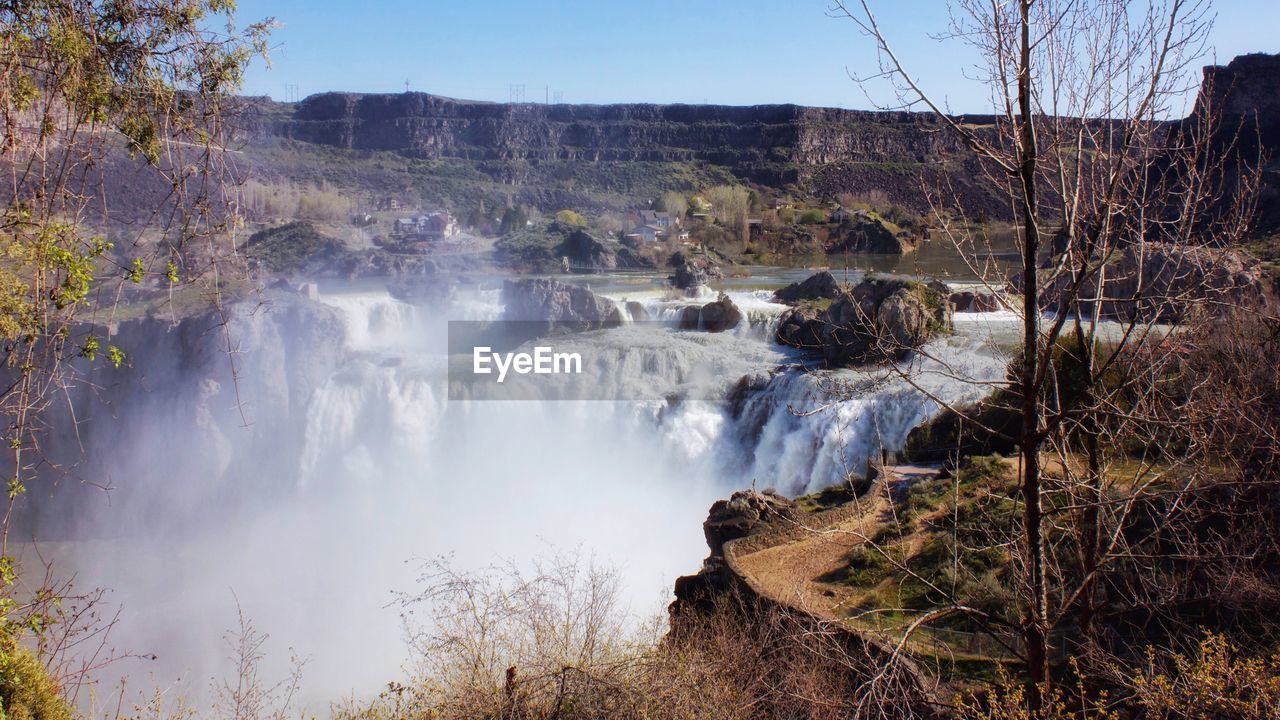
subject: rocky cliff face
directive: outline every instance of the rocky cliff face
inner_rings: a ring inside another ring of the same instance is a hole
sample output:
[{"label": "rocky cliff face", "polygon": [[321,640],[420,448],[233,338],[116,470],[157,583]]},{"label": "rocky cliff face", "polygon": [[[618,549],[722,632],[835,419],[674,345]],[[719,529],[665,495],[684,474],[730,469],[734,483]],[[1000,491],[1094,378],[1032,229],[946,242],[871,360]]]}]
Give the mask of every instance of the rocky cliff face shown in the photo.
[{"label": "rocky cliff face", "polygon": [[[679,173],[644,184],[631,172],[597,172],[610,163],[698,163],[767,185],[796,184],[817,197],[877,191],[889,202],[922,212],[929,207],[920,185],[949,187],[973,216],[996,219],[1009,217],[1008,205],[987,184],[981,163],[934,115],[917,113],[853,111],[792,105],[734,106],[630,104],[606,105],[559,105],[490,103],[452,99],[423,93],[380,94],[324,93],[290,105],[261,101],[250,125],[258,139],[282,139],[347,150],[392,152],[413,160],[459,160],[475,163],[482,177],[522,187],[520,201],[549,209],[592,205],[590,190],[649,196],[680,181]],[[1220,150],[1256,160],[1258,151],[1280,159],[1280,56],[1256,54],[1238,57],[1226,66],[1207,68],[1199,105],[1216,109],[1221,117]],[[1260,224],[1265,228],[1280,228],[1280,160],[1273,159],[1267,169]],[[378,176],[361,181],[388,193],[414,185],[429,189],[433,181]],[[439,198],[452,201],[459,191],[453,176],[439,179]],[[969,126],[991,128],[994,121],[990,116],[964,116],[961,120]],[[1239,144],[1228,142],[1242,128],[1245,136]]]},{"label": "rocky cliff face", "polygon": [[941,159],[965,152],[961,144],[928,115],[898,112],[882,113],[782,105],[744,107],[642,104],[584,105],[500,104],[458,100],[420,93],[388,94],[327,93],[312,96],[293,106],[277,106],[265,125],[270,134],[302,141],[351,149],[386,150],[423,158],[459,158],[479,160],[700,161],[729,166],[777,163],[813,166],[845,162],[910,163]]},{"label": "rocky cliff face", "polygon": [[[978,216],[997,218],[1007,215],[1007,203],[977,178],[985,176],[972,153],[933,115],[907,112],[872,112],[784,105],[740,106],[628,104],[606,105],[561,105],[488,103],[453,99],[421,93],[383,94],[324,93],[291,105],[260,101],[250,126],[258,139],[281,139],[348,150],[392,152],[413,160],[468,161],[493,180],[522,187],[518,201],[548,209],[593,206],[594,197],[565,190],[559,183],[571,177],[576,188],[649,196],[683,178],[677,173],[659,186],[635,187],[637,172],[610,172],[609,165],[696,163],[704,167],[725,169],[742,178],[773,187],[794,183],[818,197],[833,197],[842,193],[878,193],[889,202],[924,213],[929,205],[920,184],[951,186]],[[991,116],[967,116],[963,121],[974,126],[992,125]],[[386,190],[416,184],[398,179],[379,183]]]},{"label": "rocky cliff face", "polygon": [[[1268,234],[1280,231],[1280,56],[1259,53],[1235,57],[1227,66],[1209,66],[1204,69],[1204,81],[1197,99],[1196,114],[1207,113],[1214,118],[1213,139],[1215,151],[1226,156],[1228,168],[1234,164],[1257,165],[1259,157],[1263,159],[1254,229],[1255,233]],[[1228,199],[1232,194],[1230,181],[1227,190]]]},{"label": "rocky cliff face", "polygon": [[1211,108],[1222,114],[1224,118],[1255,118],[1268,130],[1274,131],[1280,127],[1280,56],[1263,53],[1255,53],[1236,57],[1227,66],[1206,66],[1203,72],[1204,80],[1198,102],[1199,109]]}]

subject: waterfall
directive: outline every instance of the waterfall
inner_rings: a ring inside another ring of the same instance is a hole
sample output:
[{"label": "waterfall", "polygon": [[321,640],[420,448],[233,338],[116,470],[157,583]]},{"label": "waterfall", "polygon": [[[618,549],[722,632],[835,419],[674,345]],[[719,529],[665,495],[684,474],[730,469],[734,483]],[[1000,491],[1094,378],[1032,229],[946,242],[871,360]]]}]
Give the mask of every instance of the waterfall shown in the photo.
[{"label": "waterfall", "polygon": [[[581,353],[591,369],[590,398],[630,400],[634,412],[610,403],[576,403],[574,412],[594,416],[620,436],[645,437],[657,447],[700,447],[723,490],[755,484],[796,494],[813,491],[865,470],[867,459],[883,450],[901,449],[910,430],[939,410],[938,400],[954,404],[979,399],[1004,372],[1006,358],[988,348],[989,326],[1012,327],[1013,318],[997,312],[964,318],[957,333],[933,342],[901,372],[875,368],[813,373],[794,368],[799,355],[770,341],[785,306],[774,304],[766,291],[729,293],[745,316],[738,326],[721,334],[677,330],[676,322],[684,308],[699,305],[699,301],[655,295],[611,298],[620,305],[638,301],[653,321],[557,339],[557,349]],[[432,332],[428,309],[409,306],[383,295],[336,295],[323,298],[346,316],[351,348],[373,353],[349,364],[320,388],[308,420],[303,480],[355,463],[388,472],[398,462],[429,465],[431,440],[440,424],[461,428],[476,421],[476,408],[443,400],[445,368],[438,338],[434,343],[422,334]],[[463,298],[437,316],[499,317],[501,310],[496,297],[479,293]],[[540,378],[523,398],[550,401],[582,397],[568,390],[569,377]],[[747,391],[734,408],[728,399],[740,377],[771,376],[762,386]],[[484,417],[495,411],[475,395]],[[562,412],[554,402],[544,410],[552,416]]]},{"label": "waterfall", "polygon": [[961,336],[936,341],[925,348],[929,358],[920,357],[906,370],[848,370],[820,373],[792,370],[778,374],[759,392],[746,399],[737,415],[735,428],[746,459],[740,472],[758,484],[794,495],[819,490],[852,474],[864,475],[868,459],[878,456],[881,450],[897,451],[904,447],[908,433],[940,410],[939,401],[954,404],[976,401],[987,394],[986,382],[998,379],[1004,372],[1005,360],[985,348],[983,340]]},{"label": "waterfall", "polygon": [[[378,289],[322,292],[319,303],[284,297],[271,312],[237,312],[230,329],[239,346],[240,378],[230,383],[218,339],[199,318],[177,329],[146,320],[121,333],[132,368],[94,370],[96,390],[77,397],[77,425],[53,434],[45,448],[56,458],[84,446],[85,468],[108,467],[119,489],[109,496],[79,488],[83,500],[56,515],[73,518],[55,552],[85,584],[110,586],[125,610],[115,632],[132,651],[157,652],[163,661],[121,673],[151,673],[163,682],[225,676],[222,631],[234,624],[237,602],[274,641],[269,651],[283,662],[289,646],[308,657],[306,696],[322,703],[348,690],[372,692],[398,675],[405,653],[391,592],[414,588],[417,559],[451,553],[462,565],[533,557],[549,547],[580,548],[621,568],[635,609],[646,613],[666,603],[673,577],[696,570],[706,550],[700,526],[710,502],[751,484],[800,494],[841,480],[881,447],[899,448],[911,428],[937,409],[928,392],[950,402],[977,398],[983,388],[955,378],[994,379],[1004,364],[983,339],[1008,319],[968,320],[927,348],[909,382],[882,370],[798,371],[802,356],[770,341],[784,308],[763,291],[729,291],[745,318],[722,334],[677,329],[682,308],[711,301],[649,294],[612,299],[639,301],[652,321],[557,338],[593,365],[591,400],[559,400],[569,392],[557,376],[530,387],[532,400],[448,400],[447,326],[449,320],[497,320],[503,311],[499,289],[472,286],[461,289],[443,306],[411,306]],[[34,533],[55,519],[32,513]],[[187,695],[200,698],[203,685],[188,685]]]}]

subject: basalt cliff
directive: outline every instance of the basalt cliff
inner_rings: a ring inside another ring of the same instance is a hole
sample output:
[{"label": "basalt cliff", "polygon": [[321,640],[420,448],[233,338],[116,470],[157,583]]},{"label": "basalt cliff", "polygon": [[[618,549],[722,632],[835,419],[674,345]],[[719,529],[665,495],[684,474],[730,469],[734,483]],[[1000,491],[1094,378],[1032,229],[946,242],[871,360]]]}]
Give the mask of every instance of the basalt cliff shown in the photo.
[{"label": "basalt cliff", "polygon": [[[650,200],[653,192],[731,177],[827,199],[843,193],[877,193],[879,200],[922,212],[928,207],[923,187],[948,187],[975,218],[1008,216],[1008,205],[989,184],[977,158],[936,114],[858,111],[790,105],[747,106],[626,104],[594,105],[478,102],[420,93],[370,94],[327,92],[291,104],[257,100],[247,119],[251,146],[276,149],[275,155],[253,160],[257,172],[382,192],[400,192],[412,188],[422,199],[448,205],[475,200],[477,186],[488,182],[514,189],[514,199],[550,210],[603,204],[625,206],[639,196]],[[1280,137],[1280,56],[1257,54],[1238,57],[1228,65],[1207,67],[1197,107],[1211,107],[1217,116],[1216,145],[1233,163],[1264,158],[1260,219],[1263,230],[1280,227],[1280,203],[1277,158]],[[981,132],[996,123],[992,116],[965,116],[958,119]],[[343,168],[326,167],[324,162],[342,159]]]},{"label": "basalt cliff", "polygon": [[[616,105],[506,104],[458,100],[421,93],[385,94],[325,93],[308,97],[269,125],[270,132],[288,138],[349,149],[388,150],[426,158],[461,158],[475,160],[702,161],[736,168],[782,163],[811,167],[842,162],[912,163],[958,157],[966,150],[935,116],[902,112],[870,112],[783,105],[746,106],[621,104]],[[974,118],[972,122],[990,122],[991,118]]]},{"label": "basalt cliff", "polygon": [[1201,91],[1197,100],[1196,114],[1204,113],[1215,119],[1211,136],[1215,155],[1223,158],[1228,167],[1256,167],[1259,172],[1254,230],[1257,235],[1267,235],[1280,231],[1280,55],[1257,53],[1235,57],[1228,65],[1206,67]]},{"label": "basalt cliff", "polygon": [[[495,181],[511,185],[563,184],[569,181],[594,190],[626,194],[637,185],[635,170],[622,171],[619,166],[707,168],[766,186],[796,185],[802,192],[833,197],[841,192],[880,192],[887,201],[924,210],[919,179],[948,179],[973,207],[1002,212],[997,198],[975,182],[979,174],[974,157],[936,115],[906,112],[875,112],[783,105],[746,106],[625,104],[597,105],[489,103],[454,99],[421,93],[363,94],[334,92],[311,96],[293,105],[262,101],[251,123],[257,142],[285,141],[292,147],[316,146],[360,153],[392,153],[418,165],[440,161],[465,164]],[[994,118],[974,116],[964,121],[979,126],[993,124]]]}]

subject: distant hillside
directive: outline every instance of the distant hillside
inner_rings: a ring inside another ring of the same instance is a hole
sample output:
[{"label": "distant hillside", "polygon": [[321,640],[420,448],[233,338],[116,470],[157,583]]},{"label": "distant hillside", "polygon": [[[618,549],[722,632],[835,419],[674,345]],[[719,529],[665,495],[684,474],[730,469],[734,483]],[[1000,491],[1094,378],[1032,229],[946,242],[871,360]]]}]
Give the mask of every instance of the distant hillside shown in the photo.
[{"label": "distant hillside", "polygon": [[[796,197],[820,203],[848,196],[922,215],[930,208],[926,188],[955,193],[971,219],[1011,220],[1008,200],[990,184],[978,160],[930,113],[852,111],[787,105],[749,106],[622,104],[618,105],[514,104],[458,100],[421,93],[381,94],[323,93],[293,104],[250,98],[243,120],[245,148],[236,165],[249,180],[241,207],[255,220],[272,223],[302,218],[339,223],[379,203],[397,201],[403,209],[446,209],[460,218],[494,219],[506,206],[521,204],[550,213],[564,208],[596,213],[635,210],[667,190],[690,192],[715,185],[746,183],[769,195]],[[1214,141],[1230,167],[1267,158],[1257,226],[1263,235],[1280,230],[1280,56],[1258,54],[1238,57],[1228,65],[1207,68],[1199,103],[1209,103],[1223,115]],[[973,128],[994,128],[992,116],[961,117]],[[139,187],[133,195],[143,200],[156,194]],[[131,175],[113,170],[111,174],[127,184]],[[116,208],[116,218],[129,217],[128,208]]]},{"label": "distant hillside", "polygon": [[475,160],[547,160],[705,162],[739,168],[790,165],[798,169],[842,162],[914,163],[964,155],[964,148],[929,115],[902,112],[882,113],[783,105],[750,106],[622,104],[618,105],[504,104],[456,100],[422,93],[386,94],[325,93],[306,98],[271,122],[271,133],[293,139],[351,149],[390,150],[421,158],[461,158]]},{"label": "distant hillside", "polygon": [[[362,159],[392,153],[419,170],[456,179],[470,169],[479,175],[471,179],[508,186],[542,209],[624,204],[665,189],[688,189],[704,180],[729,177],[774,188],[791,187],[804,194],[834,197],[838,193],[879,193],[889,202],[920,211],[927,209],[919,179],[950,181],[977,212],[1006,213],[1004,203],[972,179],[979,175],[974,158],[934,115],[900,112],[869,112],[784,105],[740,107],[705,105],[556,105],[488,103],[451,99],[422,93],[380,94],[324,93],[291,105],[264,101],[253,124],[257,144],[306,153],[308,146],[359,152]],[[979,126],[993,122],[988,116],[964,119]]]}]

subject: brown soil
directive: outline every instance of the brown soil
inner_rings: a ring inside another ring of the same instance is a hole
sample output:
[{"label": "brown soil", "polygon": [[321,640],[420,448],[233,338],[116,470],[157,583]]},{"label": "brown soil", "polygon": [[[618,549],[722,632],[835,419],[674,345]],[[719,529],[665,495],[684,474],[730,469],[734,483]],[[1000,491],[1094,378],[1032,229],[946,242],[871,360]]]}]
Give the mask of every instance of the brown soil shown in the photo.
[{"label": "brown soil", "polygon": [[879,528],[892,520],[892,509],[888,494],[903,485],[936,475],[937,469],[928,467],[890,466],[885,468],[888,483],[877,483],[871,492],[844,506],[815,516],[786,541],[759,549],[745,549],[735,554],[735,564],[746,579],[766,596],[820,618],[840,622],[846,617],[841,607],[849,607],[858,590],[846,585],[820,582],[820,578],[843,567],[848,553],[874,535]]}]

